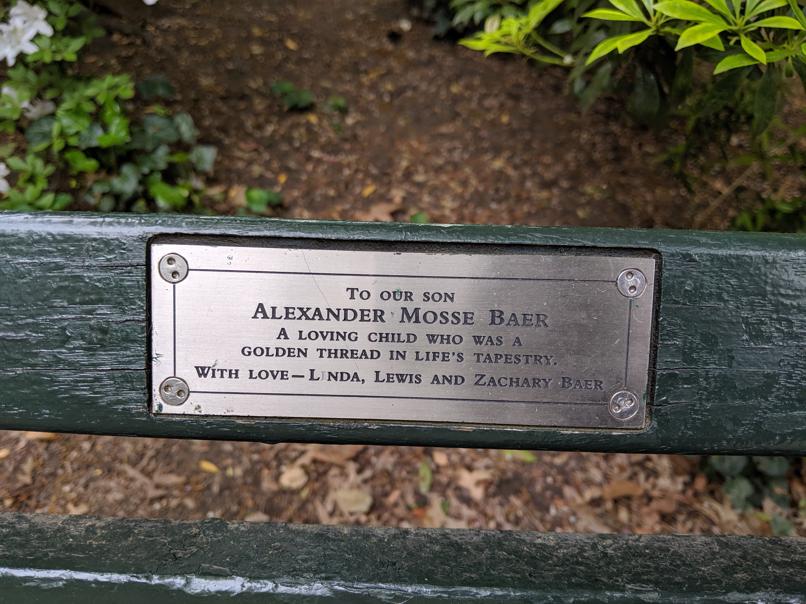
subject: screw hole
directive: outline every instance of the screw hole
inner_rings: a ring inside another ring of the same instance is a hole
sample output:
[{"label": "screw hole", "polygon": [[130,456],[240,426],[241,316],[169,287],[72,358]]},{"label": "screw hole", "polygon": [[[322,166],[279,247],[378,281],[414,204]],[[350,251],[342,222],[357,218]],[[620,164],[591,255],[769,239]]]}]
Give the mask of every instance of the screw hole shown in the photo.
[{"label": "screw hole", "polygon": [[627,272],[626,277],[628,279],[632,279],[634,277],[634,273],[632,272]]},{"label": "screw hole", "polygon": [[165,392],[170,392],[172,391],[172,387],[170,384],[166,384],[163,388]]},{"label": "screw hole", "polygon": [[629,286],[628,290],[630,293],[634,293],[637,291],[637,287],[633,285],[634,286]]},{"label": "screw hole", "polygon": [[175,258],[171,257],[168,257],[166,261],[168,265],[172,265],[171,266],[175,265],[176,261]]},{"label": "screw hole", "polygon": [[178,279],[180,275],[179,276],[179,272],[175,271],[174,270],[171,274],[172,278],[174,279]]},{"label": "screw hole", "polygon": [[181,389],[176,392],[177,397],[182,398],[184,398],[185,394],[185,391]]}]

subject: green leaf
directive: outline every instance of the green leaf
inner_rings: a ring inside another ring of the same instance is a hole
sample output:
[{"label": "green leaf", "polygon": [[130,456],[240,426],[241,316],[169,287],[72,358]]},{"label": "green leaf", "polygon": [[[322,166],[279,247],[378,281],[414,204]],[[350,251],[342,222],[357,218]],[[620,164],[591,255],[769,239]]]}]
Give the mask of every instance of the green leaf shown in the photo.
[{"label": "green leaf", "polygon": [[646,17],[640,7],[635,0],[610,0],[610,3],[616,8],[622,12],[632,16],[643,22],[647,22]]},{"label": "green leaf", "polygon": [[51,207],[52,210],[64,210],[74,201],[71,195],[67,193],[60,193],[56,195]]},{"label": "green leaf", "polygon": [[529,31],[536,29],[550,13],[561,4],[562,4],[564,0],[541,0],[530,7],[526,17],[526,24]]},{"label": "green leaf", "polygon": [[716,75],[733,69],[744,67],[760,63],[755,59],[743,53],[737,53],[735,54],[729,55],[720,61],[716,66],[713,73]]},{"label": "green leaf", "polygon": [[418,489],[421,494],[426,495],[430,491],[433,480],[433,473],[430,466],[427,461],[424,460],[420,462],[418,470]]},{"label": "green leaf", "polygon": [[717,35],[711,38],[702,42],[701,41],[701,45],[716,50],[724,52],[725,48],[720,36]]},{"label": "green leaf", "polygon": [[778,99],[780,91],[779,71],[775,65],[769,65],[763,75],[756,91],[753,104],[753,119],[751,133],[754,138],[760,136],[770,125],[777,109]]},{"label": "green leaf", "polygon": [[148,77],[137,83],[136,88],[137,92],[144,101],[152,101],[158,99],[170,99],[174,97],[175,93],[175,89],[167,78],[161,74]]},{"label": "green leaf", "polygon": [[643,20],[613,9],[597,9],[581,15],[584,17],[603,20],[618,21],[643,22]]},{"label": "green leaf", "polygon": [[766,56],[762,48],[746,36],[740,35],[741,46],[746,53],[762,64],[766,64],[767,62]]},{"label": "green leaf", "polygon": [[281,206],[283,201],[282,196],[279,192],[266,189],[258,188],[248,188],[245,194],[246,203],[249,210],[255,213],[260,214],[266,211],[269,206]]},{"label": "green leaf", "polygon": [[708,458],[708,464],[725,478],[730,478],[738,475],[746,468],[748,461],[748,457],[744,456],[713,455]]},{"label": "green leaf", "polygon": [[16,156],[11,157],[7,158],[6,163],[8,167],[16,172],[20,172],[27,171],[28,166],[24,160]]},{"label": "green leaf", "polygon": [[215,160],[217,156],[217,147],[206,145],[196,145],[190,152],[189,158],[194,167],[201,172],[208,173],[212,172]]},{"label": "green leaf", "polygon": [[165,144],[169,145],[177,142],[180,137],[179,131],[172,120],[163,116],[153,115],[145,115],[142,121],[145,148],[150,149],[154,149],[160,145]]},{"label": "green leaf", "polygon": [[730,23],[733,19],[733,15],[730,9],[727,4],[726,0],[705,0],[705,2],[726,18]]},{"label": "green leaf", "polygon": [[698,44],[711,39],[716,35],[727,29],[727,25],[719,25],[708,23],[703,23],[688,28],[681,34],[675,49],[678,51],[684,48]]},{"label": "green leaf", "polygon": [[753,22],[747,29],[750,30],[763,27],[768,28],[798,30],[802,30],[805,28],[796,20],[787,16],[773,16]]},{"label": "green leaf", "polygon": [[779,456],[754,456],[753,460],[758,470],[767,476],[774,477],[782,477],[786,475],[792,466],[792,464],[788,458]]},{"label": "green leaf", "polygon": [[573,28],[575,24],[575,20],[568,18],[560,18],[553,22],[551,26],[548,31],[549,34],[556,34],[554,35],[562,34],[570,32]]},{"label": "green leaf", "polygon": [[683,101],[690,94],[693,89],[694,77],[694,56],[695,54],[693,49],[688,49],[680,52],[678,62],[669,92],[669,100],[671,104],[677,104]]},{"label": "green leaf", "polygon": [[806,28],[806,16],[803,12],[799,5],[798,0],[787,0],[788,3],[796,19]]},{"label": "green leaf", "polygon": [[661,108],[661,96],[657,80],[654,74],[649,70],[642,67],[637,67],[636,72],[633,92],[628,103],[628,107],[631,114],[635,117],[637,121],[645,125],[651,125],[655,123],[659,116]]},{"label": "green leaf", "polygon": [[777,514],[773,514],[770,519],[770,525],[773,535],[781,537],[793,535],[795,530],[793,524],[786,518]]},{"label": "green leaf", "polygon": [[699,22],[707,22],[719,25],[725,24],[723,19],[702,6],[688,0],[666,0],[655,5],[655,9],[662,14],[678,19]]},{"label": "green leaf", "polygon": [[149,181],[148,192],[154,199],[160,209],[170,209],[177,210],[185,207],[189,193],[188,189],[184,187],[171,185],[158,178]]},{"label": "green leaf", "polygon": [[586,61],[587,66],[602,57],[617,49],[617,46],[620,40],[623,36],[614,36],[616,37],[607,38],[601,41],[592,51]]},{"label": "green leaf", "polygon": [[167,168],[169,159],[170,151],[168,145],[162,145],[150,153],[139,155],[136,159],[136,163],[140,170],[145,173],[162,171]]},{"label": "green leaf", "polygon": [[85,173],[94,172],[99,168],[99,164],[97,160],[88,157],[81,151],[77,149],[72,149],[63,153],[63,156],[67,161],[70,167],[73,172]]},{"label": "green leaf", "polygon": [[348,113],[349,108],[347,100],[342,96],[337,95],[333,95],[327,99],[327,107],[332,111],[344,114]]},{"label": "green leaf", "polygon": [[608,87],[612,81],[613,64],[610,62],[605,62],[596,69],[592,78],[586,82],[580,77],[575,83],[575,92],[578,96],[580,105],[583,111],[587,111]]},{"label": "green leaf", "polygon": [[762,0],[755,8],[750,14],[750,17],[766,12],[780,8],[787,5],[787,0]]},{"label": "green leaf", "polygon": [[129,119],[119,114],[119,116],[112,117],[107,126],[106,132],[98,137],[98,145],[102,148],[107,148],[121,145],[129,141],[130,137],[129,128]]},{"label": "green leaf", "polygon": [[505,457],[509,459],[514,459],[526,463],[535,463],[538,459],[537,455],[531,451],[525,450],[506,450],[502,453],[504,453]]},{"label": "green leaf", "polygon": [[291,82],[285,81],[279,81],[272,84],[271,89],[273,93],[281,99],[287,111],[295,110],[300,111],[308,109],[314,105],[314,98],[312,93],[307,90],[297,89]]},{"label": "green leaf", "polygon": [[173,118],[174,126],[175,124],[180,139],[187,144],[193,144],[197,139],[199,132],[195,126],[193,119],[188,113],[177,113]]},{"label": "green leaf", "polygon": [[737,510],[744,510],[748,504],[747,500],[753,494],[754,490],[751,482],[746,478],[742,476],[738,476],[730,479],[724,483],[723,489],[731,504]]},{"label": "green leaf", "polygon": [[47,116],[32,122],[26,130],[25,135],[28,144],[36,150],[40,150],[48,146],[52,140],[53,126],[56,119],[52,116]]},{"label": "green leaf", "polygon": [[139,169],[133,163],[126,163],[120,168],[120,173],[109,181],[110,186],[110,190],[125,200],[133,196],[139,188],[141,174]]},{"label": "green leaf", "polygon": [[632,34],[628,34],[621,37],[617,44],[617,48],[620,54],[633,47],[642,43],[653,34],[653,29],[647,29]]},{"label": "green leaf", "polygon": [[421,224],[428,224],[430,221],[429,217],[427,213],[422,211],[420,211],[413,214],[410,218],[410,223]]}]

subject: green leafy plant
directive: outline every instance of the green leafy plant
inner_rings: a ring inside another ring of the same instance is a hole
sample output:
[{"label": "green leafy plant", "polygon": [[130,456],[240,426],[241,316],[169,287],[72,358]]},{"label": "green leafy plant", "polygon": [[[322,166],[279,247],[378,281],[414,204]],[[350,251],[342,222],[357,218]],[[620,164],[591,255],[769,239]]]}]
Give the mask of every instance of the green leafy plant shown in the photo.
[{"label": "green leafy plant", "polygon": [[[522,55],[538,63],[568,67],[570,86],[585,110],[604,94],[614,94],[637,122],[660,130],[676,119],[668,140],[677,139],[662,157],[691,191],[703,185],[688,173],[692,160],[713,162],[708,170],[736,171],[747,158],[754,170],[743,169],[741,180],[727,175],[729,181],[745,180],[750,171],[763,181],[776,177],[770,166],[782,164],[779,141],[784,130],[782,118],[788,96],[806,89],[806,17],[795,0],[537,0],[522,14],[504,18],[495,31],[478,31],[460,42],[469,48],[489,54],[504,53]],[[802,205],[795,200],[785,199],[774,202],[782,208],[794,208],[788,215],[793,222],[802,222]],[[734,151],[736,136],[748,146],[750,151]],[[786,153],[798,155],[797,144],[788,138]],[[782,162],[803,171],[802,160]],[[802,86],[793,85],[799,76]],[[747,227],[749,218],[740,218]]]},{"label": "green leafy plant", "polygon": [[329,97],[327,101],[327,107],[332,111],[341,114],[347,114],[349,110],[349,106],[347,100],[342,96],[334,95]]},{"label": "green leafy plant", "polygon": [[138,91],[150,103],[174,96],[174,89],[164,78],[152,77],[136,86],[127,74],[83,77],[72,66],[82,49],[92,40],[103,35],[92,12],[84,4],[73,0],[48,0],[40,6],[18,1],[9,10],[10,26],[28,27],[28,35],[37,34],[25,45],[15,49],[14,65],[7,70],[0,94],[0,130],[10,136],[12,143],[0,149],[5,197],[0,198],[0,209],[25,210],[56,210],[72,207],[102,210],[174,211],[200,208],[205,176],[212,171],[216,155],[215,147],[198,144],[198,131],[190,115],[183,113],[172,114],[166,107],[154,102],[139,118],[131,102]]},{"label": "green leafy plant", "polygon": [[483,25],[486,31],[496,30],[502,19],[517,16],[522,13],[527,0],[451,0],[450,5],[453,12],[452,25],[455,29],[462,30],[474,26]]},{"label": "green leafy plant", "polygon": [[520,54],[539,62],[557,65],[571,65],[574,61],[572,54],[551,41],[541,27],[546,18],[565,0],[543,0],[530,6],[526,14],[505,18],[495,30],[479,32],[473,36],[462,40],[461,44],[474,50],[482,51],[488,56],[495,53],[505,53]]},{"label": "green leafy plant", "polygon": [[282,195],[278,192],[271,190],[259,188],[248,188],[245,193],[245,198],[247,207],[252,213],[259,214],[263,214],[271,207],[277,207],[283,204],[283,200]]},{"label": "green leafy plant", "polygon": [[739,230],[752,231],[795,232],[806,233],[806,199],[801,197],[789,200],[769,199],[764,200],[760,207],[752,210],[744,210],[739,213],[734,222],[734,227]]},{"label": "green leafy plant", "polygon": [[[723,481],[722,490],[734,509],[744,512],[753,512],[760,518],[768,522],[776,535],[787,535],[793,531],[793,525],[783,512],[790,509],[792,496],[787,477],[795,471],[796,461],[785,457],[759,457],[714,455],[704,458],[704,468],[706,475],[710,475],[712,479],[719,479]],[[774,504],[768,507],[779,511],[769,513],[761,511],[766,499]]]},{"label": "green leafy plant", "polygon": [[272,93],[279,97],[287,111],[304,111],[310,109],[314,106],[314,96],[309,90],[299,89],[293,83],[286,81],[278,81],[272,84],[271,89]]},{"label": "green leafy plant", "polygon": [[[656,3],[652,0],[646,0],[640,5],[634,0],[610,0],[611,9],[599,9],[586,13],[585,17],[614,21],[636,22],[647,26],[637,32],[607,38],[596,46],[587,59],[588,64],[615,50],[621,53],[644,42],[652,35],[665,35],[676,41],[675,51],[699,45],[721,52],[714,68],[715,74],[742,67],[759,64],[768,65],[776,62],[797,60],[797,64],[806,67],[803,45],[806,40],[806,18],[795,0],[731,0],[707,0],[708,7],[688,0],[666,0]],[[793,16],[769,13],[788,6]]]},{"label": "green leafy plant", "polygon": [[[696,116],[719,98],[730,97],[734,100],[746,97],[745,89],[752,88],[753,137],[757,138],[767,130],[781,105],[780,99],[787,87],[785,79],[796,72],[806,84],[806,19],[796,0],[706,0],[701,4],[688,0],[612,0],[608,2],[583,0],[540,0],[530,6],[525,14],[504,19],[495,31],[483,31],[461,41],[465,46],[488,54],[499,53],[519,54],[539,62],[570,67],[574,91],[588,104],[605,90],[614,88],[627,73],[632,74],[633,90],[630,104],[633,114],[643,121],[655,121],[668,115],[670,105],[688,115]],[[742,71],[743,77],[714,79],[697,90],[693,83],[695,62],[710,64],[714,77],[735,70],[753,68],[757,73]],[[630,61],[610,61],[597,66],[591,76],[587,73],[595,64],[614,55],[619,58],[634,49],[643,50]]]}]

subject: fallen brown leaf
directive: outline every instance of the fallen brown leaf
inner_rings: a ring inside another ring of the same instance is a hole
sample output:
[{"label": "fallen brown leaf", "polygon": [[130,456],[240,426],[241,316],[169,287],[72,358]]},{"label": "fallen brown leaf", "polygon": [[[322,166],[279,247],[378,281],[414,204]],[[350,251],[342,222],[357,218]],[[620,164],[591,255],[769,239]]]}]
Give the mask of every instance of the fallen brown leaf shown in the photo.
[{"label": "fallen brown leaf", "polygon": [[58,435],[56,433],[48,432],[27,431],[22,434],[27,440],[38,441],[53,441],[58,439]]},{"label": "fallen brown leaf", "polygon": [[198,466],[200,470],[207,473],[216,474],[220,472],[220,470],[218,466],[212,462],[204,459],[199,461]]},{"label": "fallen brown leaf", "polygon": [[358,513],[362,514],[366,513],[372,508],[373,498],[369,490],[358,488],[344,488],[335,491],[334,496],[337,505],[341,511],[347,514],[353,514]]},{"label": "fallen brown leaf", "polygon": [[479,470],[469,471],[463,468],[459,472],[458,480],[457,481],[459,485],[467,490],[471,497],[476,501],[482,501],[486,492],[487,485],[483,483],[491,480],[493,476],[491,472],[484,470]]},{"label": "fallen brown leaf", "polygon": [[629,480],[615,480],[606,485],[602,489],[602,496],[608,500],[612,500],[628,496],[638,496],[644,493],[643,487],[637,483]]},{"label": "fallen brown leaf", "polygon": [[300,490],[308,481],[308,476],[302,467],[295,465],[283,471],[279,479],[279,483],[284,489],[291,490]]}]

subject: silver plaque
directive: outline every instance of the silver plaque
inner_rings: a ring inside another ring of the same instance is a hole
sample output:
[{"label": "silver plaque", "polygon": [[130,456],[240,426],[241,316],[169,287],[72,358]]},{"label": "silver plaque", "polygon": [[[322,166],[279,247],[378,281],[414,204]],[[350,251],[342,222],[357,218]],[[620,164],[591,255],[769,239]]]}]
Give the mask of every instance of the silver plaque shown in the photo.
[{"label": "silver plaque", "polygon": [[333,244],[271,240],[240,242],[173,238],[158,240],[150,245],[150,306],[152,326],[152,410],[155,414],[404,421],[618,429],[642,429],[646,423],[656,260],[650,253],[547,248],[348,243]]}]

